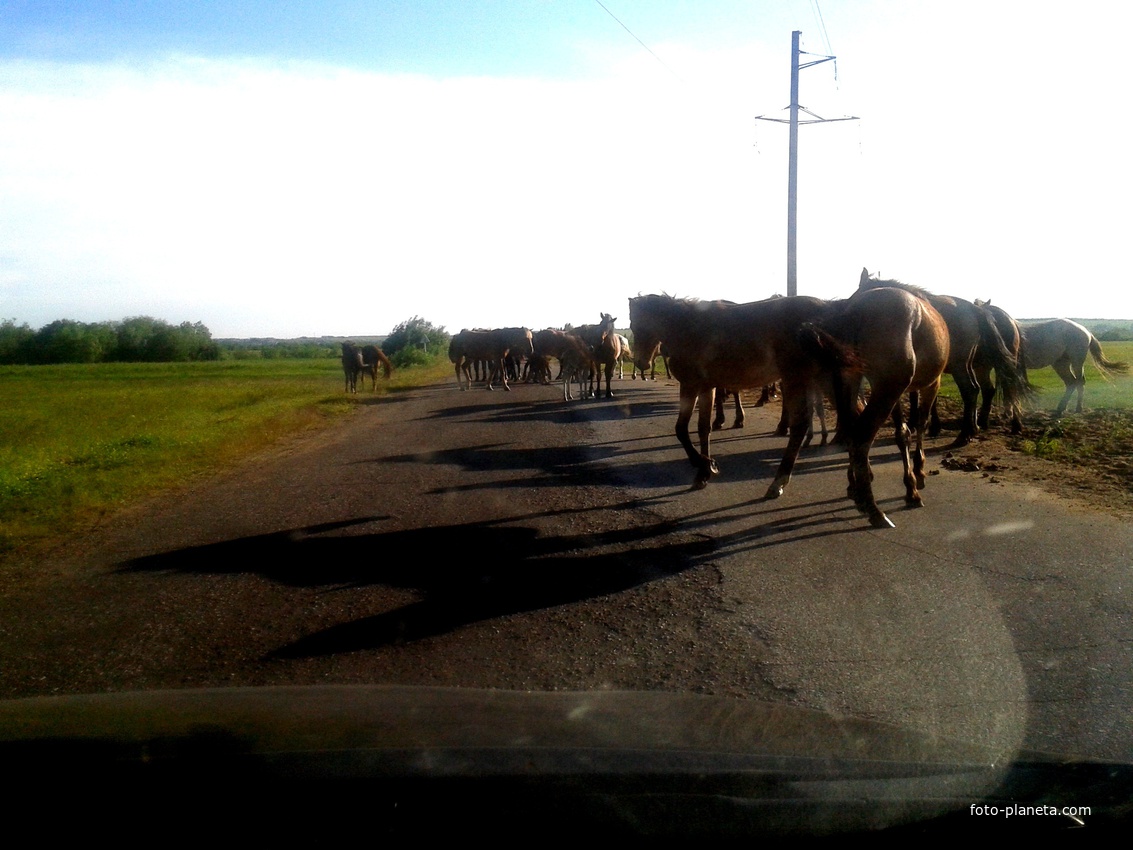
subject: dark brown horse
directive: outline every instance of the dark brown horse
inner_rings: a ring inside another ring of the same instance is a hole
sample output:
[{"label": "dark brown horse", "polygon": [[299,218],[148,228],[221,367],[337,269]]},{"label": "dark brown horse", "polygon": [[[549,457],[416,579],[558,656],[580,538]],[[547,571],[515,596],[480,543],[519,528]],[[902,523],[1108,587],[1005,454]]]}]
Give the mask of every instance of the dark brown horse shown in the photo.
[{"label": "dark brown horse", "polygon": [[[1030,387],[1022,352],[1023,334],[1018,323],[1003,308],[976,299],[974,305],[989,311],[1001,338],[1010,353],[1024,384]],[[974,365],[977,381],[980,385],[982,398],[976,424],[982,429],[987,429],[989,422],[991,409],[997,388],[991,376],[994,366],[981,347],[978,351]],[[1012,433],[1019,434],[1022,430],[1022,408],[1021,399],[1004,397],[1004,409],[1009,419]],[[934,407],[934,421],[931,427],[939,431]]]},{"label": "dark brown horse", "polygon": [[391,376],[393,366],[390,360],[379,347],[371,344],[362,347],[361,352],[363,364],[362,372],[363,376],[370,375],[372,382],[372,391],[376,391],[378,367],[381,366],[387,379]]},{"label": "dark brown horse", "polygon": [[[782,379],[784,402],[792,412],[790,441],[773,488],[781,492],[789,476],[806,431],[807,391],[823,367],[799,333],[804,323],[819,320],[829,307],[823,300],[806,297],[782,298],[745,304],[685,300],[663,295],[648,295],[630,299],[630,319],[640,367],[647,365],[663,339],[668,352],[670,370],[680,383],[680,405],[675,434],[697,472],[693,487],[702,489],[719,469],[709,450],[714,397],[718,387],[752,388]],[[701,451],[694,450],[688,427],[693,410],[699,404],[698,432]]]},{"label": "dark brown horse", "polygon": [[358,377],[362,372],[364,367],[362,351],[354,342],[343,342],[341,346],[342,352],[341,360],[345,379],[345,392],[356,393]]},{"label": "dark brown horse", "polygon": [[[464,329],[450,340],[449,357],[455,368],[456,378],[461,389],[470,389],[472,381],[471,366],[477,360],[487,361],[490,365],[487,388],[492,391],[494,382],[498,376],[505,389],[509,391],[504,361],[510,352],[520,353],[529,357],[533,351],[531,330],[525,328],[505,328],[482,331]],[[467,387],[461,379],[462,372],[467,380]]]},{"label": "dark brown horse", "polygon": [[967,445],[978,432],[977,411],[980,389],[975,366],[978,351],[982,362],[995,369],[1008,404],[1012,404],[1030,390],[1014,356],[1004,343],[989,312],[969,301],[951,296],[936,295],[918,287],[891,280],[872,279],[864,267],[859,282],[859,291],[881,287],[902,289],[928,301],[943,318],[947,325],[950,339],[950,355],[946,370],[955,380],[963,402],[963,417],[960,432],[953,444],[959,446]]}]

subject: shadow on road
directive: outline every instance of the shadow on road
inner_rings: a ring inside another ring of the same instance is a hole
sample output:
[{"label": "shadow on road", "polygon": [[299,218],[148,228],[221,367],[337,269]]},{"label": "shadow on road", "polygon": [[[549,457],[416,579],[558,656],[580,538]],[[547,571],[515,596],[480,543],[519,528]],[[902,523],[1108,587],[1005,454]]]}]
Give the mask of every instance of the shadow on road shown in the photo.
[{"label": "shadow on road", "polygon": [[274,653],[281,657],[302,657],[354,651],[441,634],[477,621],[584,601],[668,577],[701,563],[716,547],[708,537],[681,533],[674,523],[664,522],[589,534],[543,536],[533,527],[487,523],[401,530],[345,536],[335,533],[384,518],[362,517],[354,520],[243,538],[143,557],[120,565],[124,571],[172,571],[202,574],[258,574],[274,582],[295,587],[355,588],[373,585],[415,590],[423,599],[384,614],[339,625],[309,636]]}]

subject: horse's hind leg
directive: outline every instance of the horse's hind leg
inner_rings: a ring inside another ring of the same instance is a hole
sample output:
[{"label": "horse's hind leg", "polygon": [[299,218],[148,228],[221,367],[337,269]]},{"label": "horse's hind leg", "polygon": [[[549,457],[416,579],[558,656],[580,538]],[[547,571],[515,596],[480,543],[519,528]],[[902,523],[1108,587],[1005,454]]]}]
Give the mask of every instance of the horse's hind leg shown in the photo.
[{"label": "horse's hind leg", "polygon": [[1062,416],[1071,398],[1078,386],[1078,378],[1075,374],[1068,359],[1064,356],[1053,363],[1052,367],[1064,382],[1065,391],[1055,411],[1056,418]]},{"label": "horse's hind leg", "polygon": [[783,386],[783,409],[789,420],[789,440],[779,467],[775,476],[765,495],[765,499],[774,499],[782,496],[789,482],[807,430],[807,410],[809,410],[809,400],[806,391]]},{"label": "horse's hind leg", "polygon": [[[895,441],[901,453],[903,466],[903,479],[906,489],[906,503],[911,507],[921,507],[923,502],[917,488],[918,480],[914,473],[909,447],[910,431],[906,423],[900,402],[893,406],[892,417],[895,430]],[[910,393],[910,408],[914,416],[918,405],[917,393]],[[923,483],[923,475],[920,482]]]},{"label": "horse's hind leg", "polygon": [[745,422],[745,413],[742,404],[741,395],[741,391],[737,389],[734,394],[735,398],[735,418],[733,424],[733,429],[743,429]]},{"label": "horse's hind leg", "polygon": [[[693,389],[687,389],[682,385],[680,393],[680,405],[676,428],[676,436],[685,450],[690,462],[698,471],[692,488],[703,489],[712,475],[718,472],[715,462],[707,455],[707,438],[704,433],[700,434],[702,446],[706,447],[704,452],[697,452],[693,446],[689,433],[689,424],[693,411],[698,401],[698,394]],[[704,414],[704,410],[711,410],[713,399],[710,390],[705,399],[705,394],[700,395],[701,411],[701,421],[706,422],[708,418]]]},{"label": "horse's hind leg", "polygon": [[698,429],[701,451],[699,461],[699,471],[694,485],[697,490],[706,486],[711,476],[718,473],[718,468],[710,453],[711,421],[715,390],[711,388],[699,395]]},{"label": "horse's hind leg", "polygon": [[960,432],[954,441],[951,447],[960,447],[968,445],[978,432],[977,419],[977,411],[980,387],[969,367],[963,370],[958,370],[953,373],[953,377],[957,384],[961,396],[963,407],[963,415]]},{"label": "horse's hind leg", "polygon": [[712,431],[721,430],[726,419],[724,408],[727,396],[727,389],[723,387],[717,387],[715,394],[715,410],[716,414],[712,424]]}]

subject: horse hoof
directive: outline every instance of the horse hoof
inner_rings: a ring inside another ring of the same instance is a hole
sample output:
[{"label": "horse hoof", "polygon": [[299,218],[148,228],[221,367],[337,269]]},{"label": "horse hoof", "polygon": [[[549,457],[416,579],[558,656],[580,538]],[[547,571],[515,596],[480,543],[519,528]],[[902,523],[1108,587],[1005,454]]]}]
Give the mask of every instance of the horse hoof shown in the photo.
[{"label": "horse hoof", "polygon": [[784,492],[784,488],[780,485],[772,484],[767,491],[765,495],[765,500],[773,500],[782,496]]},{"label": "horse hoof", "polygon": [[713,423],[712,426],[712,430],[713,432],[722,430],[722,423]]},{"label": "horse hoof", "polygon": [[733,424],[733,429],[740,429],[744,428],[744,422],[738,422]]},{"label": "horse hoof", "polygon": [[691,487],[694,491],[698,490],[702,490],[706,488],[708,482],[708,478],[698,476]]},{"label": "horse hoof", "polygon": [[876,513],[872,513],[870,517],[870,523],[872,527],[880,529],[887,528],[895,528],[894,524],[883,512],[877,511]]}]

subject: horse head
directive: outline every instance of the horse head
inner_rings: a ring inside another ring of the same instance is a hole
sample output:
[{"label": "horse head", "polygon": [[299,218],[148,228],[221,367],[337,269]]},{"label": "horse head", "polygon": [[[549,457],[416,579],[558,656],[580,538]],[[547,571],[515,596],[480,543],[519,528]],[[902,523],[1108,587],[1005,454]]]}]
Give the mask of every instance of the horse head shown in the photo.
[{"label": "horse head", "polygon": [[658,354],[662,340],[660,326],[657,320],[655,299],[661,296],[640,296],[629,299],[631,333],[634,339],[634,362],[637,367],[643,369],[650,367],[654,357]]}]

